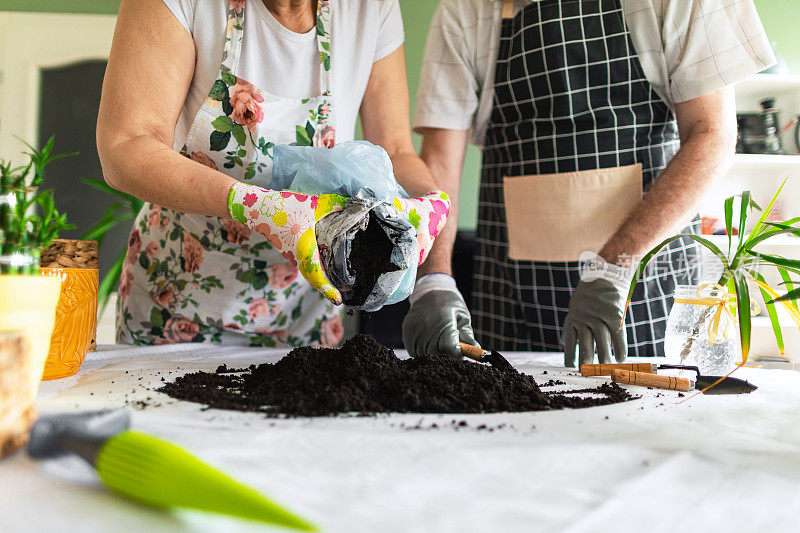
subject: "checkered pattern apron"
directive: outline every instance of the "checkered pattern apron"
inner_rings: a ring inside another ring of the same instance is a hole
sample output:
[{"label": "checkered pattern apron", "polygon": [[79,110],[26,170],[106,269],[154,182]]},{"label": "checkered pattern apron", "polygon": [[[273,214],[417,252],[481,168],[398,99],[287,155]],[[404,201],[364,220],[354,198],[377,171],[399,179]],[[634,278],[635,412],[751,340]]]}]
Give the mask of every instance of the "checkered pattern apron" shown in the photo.
[{"label": "checkered pattern apron", "polygon": [[[680,147],[675,117],[646,79],[624,21],[620,0],[542,0],[530,3],[512,19],[503,19],[495,77],[493,109],[484,144],[477,231],[479,254],[474,277],[473,323],[479,343],[499,350],[563,351],[563,325],[572,293],[580,279],[580,262],[526,262],[509,258],[505,208],[503,200],[503,177],[557,173],[643,164],[643,188],[646,192]],[[693,283],[698,249],[688,237],[674,242],[656,258],[636,287],[626,319],[629,355],[644,356],[663,355],[664,334],[675,285]],[[684,231],[698,232],[695,223]]]}]

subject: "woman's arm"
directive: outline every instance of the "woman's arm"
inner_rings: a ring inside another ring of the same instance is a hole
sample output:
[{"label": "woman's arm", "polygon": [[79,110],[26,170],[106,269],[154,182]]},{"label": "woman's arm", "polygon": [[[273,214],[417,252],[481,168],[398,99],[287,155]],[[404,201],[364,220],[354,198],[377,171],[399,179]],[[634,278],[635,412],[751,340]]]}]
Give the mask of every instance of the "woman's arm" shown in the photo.
[{"label": "woman's arm", "polygon": [[227,199],[234,179],[182,156],[172,148],[175,126],[183,106],[195,69],[195,49],[193,40],[161,0],[123,0],[120,7],[111,51],[105,75],[97,127],[97,146],[105,180],[113,187],[147,201],[182,212],[228,217]]},{"label": "woman's arm", "polygon": [[384,148],[392,160],[396,179],[412,197],[422,195],[428,192],[441,189],[436,184],[427,166],[417,155],[411,140],[411,132],[409,116],[409,99],[403,45],[390,54],[374,63],[372,69],[360,110],[363,132],[365,139]]}]

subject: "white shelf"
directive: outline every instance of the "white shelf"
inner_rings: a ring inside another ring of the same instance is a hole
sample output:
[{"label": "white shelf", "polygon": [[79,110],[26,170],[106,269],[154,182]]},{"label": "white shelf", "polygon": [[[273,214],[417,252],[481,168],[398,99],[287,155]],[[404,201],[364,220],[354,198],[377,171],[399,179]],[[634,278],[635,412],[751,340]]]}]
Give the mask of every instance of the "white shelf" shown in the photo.
[{"label": "white shelf", "polygon": [[790,93],[795,93],[800,92],[800,75],[757,74],[737,83],[735,87],[737,99],[746,100],[758,100],[767,97],[777,97]]},{"label": "white shelf", "polygon": [[800,154],[786,154],[782,155],[766,154],[747,154],[737,153],[734,157],[734,165],[782,166],[787,166],[800,167]]},{"label": "white shelf", "polygon": [[760,175],[769,174],[774,176],[776,180],[781,180],[787,176],[800,178],[800,154],[779,155],[763,154],[735,154],[733,165],[730,171],[731,174],[756,173]]}]

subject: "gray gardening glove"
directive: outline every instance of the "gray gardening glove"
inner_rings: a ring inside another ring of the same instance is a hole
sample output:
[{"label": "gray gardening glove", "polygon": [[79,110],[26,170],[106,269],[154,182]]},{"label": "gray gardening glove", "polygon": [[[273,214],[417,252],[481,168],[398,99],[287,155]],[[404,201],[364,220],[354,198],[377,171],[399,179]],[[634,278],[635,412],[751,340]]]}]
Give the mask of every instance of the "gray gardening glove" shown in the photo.
[{"label": "gray gardening glove", "polygon": [[596,347],[599,363],[611,363],[612,344],[616,361],[621,362],[626,359],[627,351],[626,329],[622,327],[631,272],[626,269],[608,264],[597,256],[600,263],[595,263],[594,268],[585,271],[570,300],[569,309],[564,325],[565,346],[564,363],[567,367],[575,367],[576,347],[578,351],[578,364],[593,364]]},{"label": "gray gardening glove", "polygon": [[447,274],[436,273],[424,276],[417,281],[414,292],[409,299],[411,307],[402,324],[402,336],[405,347],[411,356],[426,354],[446,354],[461,357],[460,341],[477,346],[471,325],[470,313],[462,296],[456,287],[454,279]]}]

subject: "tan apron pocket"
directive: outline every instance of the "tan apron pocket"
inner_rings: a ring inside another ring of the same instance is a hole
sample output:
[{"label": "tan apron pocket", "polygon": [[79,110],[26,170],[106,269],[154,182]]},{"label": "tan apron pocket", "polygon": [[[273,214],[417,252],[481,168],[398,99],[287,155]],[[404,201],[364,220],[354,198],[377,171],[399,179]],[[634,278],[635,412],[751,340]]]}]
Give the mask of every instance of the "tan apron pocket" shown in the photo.
[{"label": "tan apron pocket", "polygon": [[641,163],[623,167],[553,174],[515,177],[504,177],[504,192],[509,244],[509,255],[510,259],[550,262],[577,261],[583,251],[598,252],[642,199],[642,168]]}]

